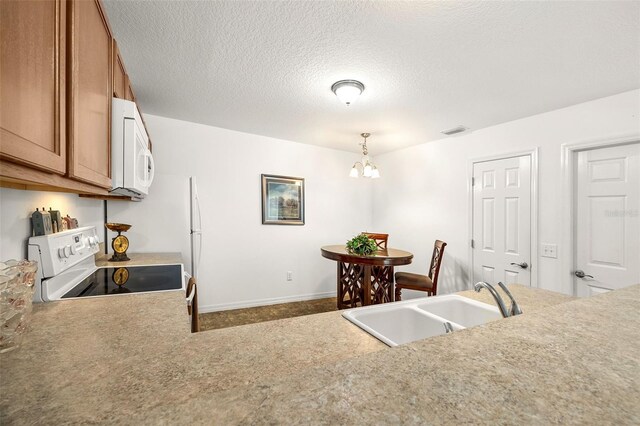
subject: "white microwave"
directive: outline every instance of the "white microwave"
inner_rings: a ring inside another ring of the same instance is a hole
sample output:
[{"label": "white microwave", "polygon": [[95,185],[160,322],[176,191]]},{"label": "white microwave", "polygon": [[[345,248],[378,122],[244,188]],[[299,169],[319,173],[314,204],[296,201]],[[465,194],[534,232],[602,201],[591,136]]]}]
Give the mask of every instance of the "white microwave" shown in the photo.
[{"label": "white microwave", "polygon": [[112,140],[111,146],[112,176],[112,193],[129,196],[140,199],[147,195],[154,176],[154,163],[152,155],[149,149],[149,139],[140,114],[135,103],[130,101],[117,98],[112,99],[112,130],[111,134]]}]

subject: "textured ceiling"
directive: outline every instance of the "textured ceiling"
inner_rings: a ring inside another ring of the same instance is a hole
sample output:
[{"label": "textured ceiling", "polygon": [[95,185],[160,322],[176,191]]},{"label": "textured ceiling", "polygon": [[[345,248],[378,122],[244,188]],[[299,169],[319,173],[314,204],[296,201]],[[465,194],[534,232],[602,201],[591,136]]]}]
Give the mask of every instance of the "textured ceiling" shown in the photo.
[{"label": "textured ceiling", "polygon": [[[444,137],[439,131],[461,124],[477,129],[640,87],[640,2],[487,2],[237,1],[130,1],[104,0],[104,4],[143,112],[241,131],[357,152],[360,132],[371,132],[370,150],[373,155]],[[356,104],[348,107],[340,103],[330,90],[331,83],[341,79],[358,79],[367,87]]]}]

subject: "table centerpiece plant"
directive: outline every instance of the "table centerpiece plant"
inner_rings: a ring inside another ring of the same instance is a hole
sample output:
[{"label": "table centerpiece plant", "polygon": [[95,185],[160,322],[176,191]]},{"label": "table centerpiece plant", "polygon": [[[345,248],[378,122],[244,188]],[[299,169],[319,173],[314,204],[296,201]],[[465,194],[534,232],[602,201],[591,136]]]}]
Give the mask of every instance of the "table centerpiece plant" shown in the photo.
[{"label": "table centerpiece plant", "polygon": [[378,248],[375,241],[364,234],[359,235],[346,242],[347,251],[359,255],[365,255],[363,256],[374,254]]}]

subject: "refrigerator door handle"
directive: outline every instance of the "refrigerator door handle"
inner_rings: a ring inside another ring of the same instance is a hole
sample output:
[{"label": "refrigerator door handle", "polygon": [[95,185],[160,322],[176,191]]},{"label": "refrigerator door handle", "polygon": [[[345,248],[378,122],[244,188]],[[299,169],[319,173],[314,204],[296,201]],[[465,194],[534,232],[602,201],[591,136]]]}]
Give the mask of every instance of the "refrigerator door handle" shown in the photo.
[{"label": "refrigerator door handle", "polygon": [[196,204],[196,208],[198,220],[197,227],[196,231],[201,231],[202,224],[201,209],[198,195],[196,194],[195,200]]},{"label": "refrigerator door handle", "polygon": [[[196,177],[191,175],[190,179],[191,201],[190,199],[191,216],[191,227],[190,231],[191,237],[191,266],[192,274],[197,280],[198,276],[198,271],[201,260],[202,246],[202,222],[201,209],[197,187]],[[196,237],[199,240],[196,242]]]},{"label": "refrigerator door handle", "polygon": [[[194,231],[191,236],[192,240],[192,271],[193,275],[197,280],[199,266],[201,262],[202,244],[202,233],[199,231]],[[197,242],[195,240],[197,237]]]},{"label": "refrigerator door handle", "polygon": [[195,231],[198,238],[198,244],[197,263],[194,270],[198,271],[201,262],[202,244],[202,231],[201,229],[202,225],[201,210],[200,205],[199,198],[196,190],[196,195],[195,199],[198,218],[198,226]]}]

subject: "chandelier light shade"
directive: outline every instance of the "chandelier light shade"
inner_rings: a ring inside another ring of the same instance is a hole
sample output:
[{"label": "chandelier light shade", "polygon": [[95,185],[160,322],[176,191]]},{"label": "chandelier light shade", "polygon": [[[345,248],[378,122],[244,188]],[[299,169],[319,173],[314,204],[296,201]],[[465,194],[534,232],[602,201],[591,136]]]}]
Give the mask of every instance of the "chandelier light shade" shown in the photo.
[{"label": "chandelier light shade", "polygon": [[332,85],[331,89],[341,102],[345,103],[348,106],[352,104],[358,97],[364,91],[365,87],[362,83],[356,80],[341,80],[336,82]]},{"label": "chandelier light shade", "polygon": [[368,155],[367,138],[371,135],[368,133],[362,133],[361,135],[364,139],[364,143],[361,143],[362,147],[363,155],[361,161],[354,163],[354,164],[349,174],[350,177],[355,178],[362,177],[375,179],[380,177],[380,173],[377,167],[370,159]]}]

